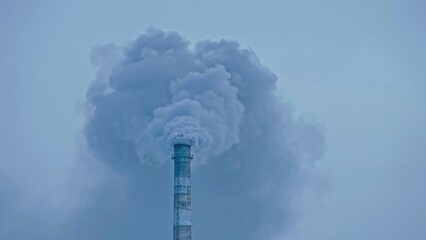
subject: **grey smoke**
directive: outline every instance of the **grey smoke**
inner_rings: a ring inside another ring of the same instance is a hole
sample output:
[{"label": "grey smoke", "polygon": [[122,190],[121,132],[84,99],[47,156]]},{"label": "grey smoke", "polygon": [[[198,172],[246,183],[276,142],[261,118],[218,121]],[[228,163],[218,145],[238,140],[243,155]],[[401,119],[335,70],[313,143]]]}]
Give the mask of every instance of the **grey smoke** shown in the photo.
[{"label": "grey smoke", "polygon": [[82,223],[89,223],[108,218],[108,222],[98,221],[106,233],[101,234],[90,228],[80,228],[80,239],[87,239],[91,236],[112,239],[125,231],[129,240],[144,236],[148,239],[166,239],[171,237],[172,195],[170,148],[174,142],[189,141],[194,145],[194,162],[198,167],[193,176],[193,234],[199,239],[269,239],[283,232],[293,222],[294,212],[290,206],[291,201],[303,188],[305,178],[310,172],[314,162],[322,156],[324,141],[322,135],[318,129],[302,120],[296,120],[289,106],[280,102],[275,94],[277,77],[260,63],[253,51],[243,48],[235,40],[205,41],[196,43],[194,49],[189,49],[189,43],[176,32],[166,32],[152,28],[123,48],[111,45],[96,48],[92,54],[92,61],[99,69],[87,92],[87,121],[84,131],[88,145],[96,159],[127,177],[126,199],[109,198],[117,191],[122,192],[124,186],[106,186],[98,190],[95,199],[102,199],[102,205],[85,208],[78,217]]},{"label": "grey smoke", "polygon": [[[238,89],[230,84],[230,75],[223,66],[218,65],[207,69],[203,73],[193,72],[189,72],[185,77],[172,80],[170,84],[170,94],[172,98],[172,102],[164,106],[160,106],[153,111],[153,118],[136,142],[138,154],[143,161],[151,155],[153,159],[162,161],[167,160],[174,144],[184,142],[190,142],[192,146],[193,151],[197,153],[197,157],[193,163],[205,162],[207,157],[219,155],[239,141],[239,127],[243,114],[244,108],[237,98]],[[151,148],[147,148],[143,146],[151,146]]]}]

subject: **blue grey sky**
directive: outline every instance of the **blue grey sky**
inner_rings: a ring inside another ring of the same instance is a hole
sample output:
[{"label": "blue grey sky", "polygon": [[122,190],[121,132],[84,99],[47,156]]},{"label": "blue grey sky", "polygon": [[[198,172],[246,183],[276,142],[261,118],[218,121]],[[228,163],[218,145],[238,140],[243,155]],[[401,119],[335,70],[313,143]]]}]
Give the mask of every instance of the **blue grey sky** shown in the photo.
[{"label": "blue grey sky", "polygon": [[[208,2],[192,1],[2,1],[0,3],[0,78],[1,82],[0,95],[0,235],[2,239],[25,239],[24,231],[34,231],[40,236],[46,235],[57,222],[63,221],[79,200],[63,199],[58,192],[69,190],[62,187],[72,172],[81,146],[79,132],[84,122],[82,111],[86,90],[97,71],[90,62],[89,55],[94,47],[111,43],[123,46],[152,26],[165,30],[177,31],[192,43],[202,40],[233,39],[256,52],[261,62],[277,75],[279,80],[276,94],[285,102],[289,102],[295,114],[315,123],[324,133],[326,145],[325,155],[316,164],[316,173],[319,177],[308,183],[304,192],[292,205],[297,211],[296,223],[276,239],[305,240],[328,239],[409,239],[418,240],[426,238],[426,173],[426,44],[426,3],[422,1],[215,1]],[[85,177],[92,175],[90,168],[78,173]],[[90,199],[90,188],[79,197]],[[104,181],[93,176],[89,185]],[[40,229],[34,222],[41,222],[44,228]]]}]

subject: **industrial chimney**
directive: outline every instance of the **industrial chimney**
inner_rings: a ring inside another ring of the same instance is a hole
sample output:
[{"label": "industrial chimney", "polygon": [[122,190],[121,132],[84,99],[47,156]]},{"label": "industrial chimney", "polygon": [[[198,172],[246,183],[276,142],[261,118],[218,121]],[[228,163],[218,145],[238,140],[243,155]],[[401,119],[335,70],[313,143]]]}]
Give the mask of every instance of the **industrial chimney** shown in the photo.
[{"label": "industrial chimney", "polygon": [[193,157],[191,153],[191,145],[184,143],[174,144],[174,154],[171,156],[174,161],[174,215],[173,236],[173,240],[191,240],[191,170],[190,165]]}]

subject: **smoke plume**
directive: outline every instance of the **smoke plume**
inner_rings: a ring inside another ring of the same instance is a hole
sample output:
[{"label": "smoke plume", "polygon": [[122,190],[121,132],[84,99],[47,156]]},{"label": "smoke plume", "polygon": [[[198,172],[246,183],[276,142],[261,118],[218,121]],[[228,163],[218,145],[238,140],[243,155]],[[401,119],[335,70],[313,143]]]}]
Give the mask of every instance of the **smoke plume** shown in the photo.
[{"label": "smoke plume", "polygon": [[189,142],[192,146],[193,151],[197,153],[197,161],[204,161],[209,156],[219,155],[239,141],[238,134],[244,108],[237,98],[238,89],[230,84],[230,75],[222,65],[217,66],[209,68],[200,73],[196,72],[189,72],[186,76],[171,81],[170,86],[171,103],[157,108],[153,112],[153,118],[136,142],[136,146],[152,146],[152,148],[148,148],[139,147],[138,152],[141,159],[145,159],[152,155],[152,158],[161,160],[166,158],[163,153],[170,153],[175,143]]},{"label": "smoke plume", "polygon": [[[313,162],[321,157],[323,152],[323,137],[318,129],[302,120],[296,120],[288,105],[280,103],[275,94],[277,77],[260,63],[253,51],[241,48],[238,42],[225,40],[197,42],[192,50],[189,43],[176,32],[166,32],[152,28],[124,47],[110,45],[98,47],[92,53],[92,61],[99,69],[87,92],[87,121],[84,131],[88,145],[96,158],[112,168],[127,172],[128,178],[127,194],[126,209],[119,212],[127,212],[115,223],[116,229],[106,229],[112,233],[101,236],[106,239],[121,230],[135,227],[134,232],[152,239],[167,239],[171,235],[172,196],[170,164],[171,145],[182,141],[192,143],[194,152],[194,164],[199,167],[193,176],[193,233],[200,239],[269,239],[281,233],[291,224],[294,211],[289,207],[294,195],[301,191],[305,177],[309,174]],[[116,216],[115,203],[109,203],[102,215]],[[100,210],[87,210],[83,221],[95,222],[96,214],[89,214]],[[103,201],[116,190],[110,188],[98,194]],[[146,219],[137,216],[158,216]],[[151,165],[163,167],[150,169]]]}]

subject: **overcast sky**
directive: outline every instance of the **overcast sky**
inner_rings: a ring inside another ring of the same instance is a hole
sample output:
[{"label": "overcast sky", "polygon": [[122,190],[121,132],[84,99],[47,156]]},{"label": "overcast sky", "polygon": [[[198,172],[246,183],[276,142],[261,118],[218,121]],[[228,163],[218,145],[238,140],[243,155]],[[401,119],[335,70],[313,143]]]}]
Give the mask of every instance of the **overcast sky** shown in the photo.
[{"label": "overcast sky", "polygon": [[55,205],[62,199],[54,199],[57,191],[63,191],[58,183],[65,182],[78,157],[79,133],[83,123],[82,108],[86,90],[96,73],[88,57],[93,47],[110,43],[124,45],[152,26],[165,30],[177,31],[192,43],[202,40],[235,39],[242,45],[255,51],[261,62],[278,76],[277,95],[285,102],[290,103],[296,115],[301,116],[316,124],[324,133],[326,146],[325,155],[316,165],[316,173],[321,180],[311,182],[295,206],[298,210],[296,223],[278,239],[302,240],[373,239],[426,239],[426,27],[426,3],[422,1],[357,1],[353,0],[331,1],[154,1],[18,1],[1,0],[0,5],[0,223],[0,239],[18,239],[37,216],[46,214],[46,225],[61,221],[67,213],[56,215],[48,212],[56,212]]}]

